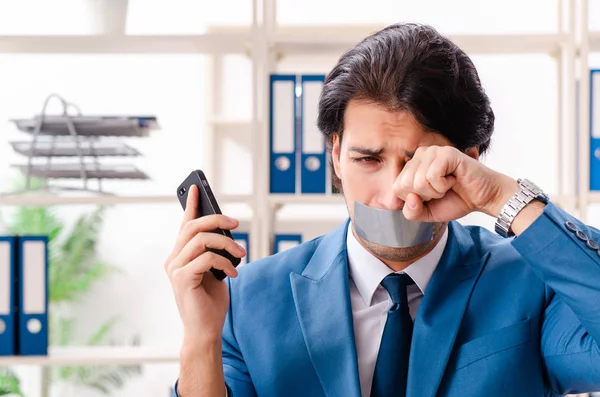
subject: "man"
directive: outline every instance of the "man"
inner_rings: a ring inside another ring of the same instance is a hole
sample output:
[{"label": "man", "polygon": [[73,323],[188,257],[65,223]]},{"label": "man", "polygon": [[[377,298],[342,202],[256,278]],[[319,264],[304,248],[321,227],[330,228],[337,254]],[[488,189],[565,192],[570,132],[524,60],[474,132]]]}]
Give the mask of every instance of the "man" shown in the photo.
[{"label": "man", "polygon": [[[343,56],[327,77],[320,100],[318,125],[329,141],[336,184],[345,197],[350,219],[333,232],[236,270],[223,258],[206,251],[207,247],[224,249],[241,258],[246,252],[230,239],[206,232],[217,227],[234,229],[239,223],[222,215],[193,219],[197,191],[191,189],[180,235],[165,267],[172,283],[185,332],[181,353],[181,370],[174,394],[183,397],[212,396],[341,396],[547,396],[600,390],[600,233],[556,207],[530,180],[516,180],[484,166],[478,159],[489,147],[495,117],[472,62],[461,50],[430,27],[411,24],[393,25],[369,37]],[[497,218],[497,234],[479,227],[462,227],[456,220],[476,210]],[[207,271],[212,267],[224,270],[230,278],[219,282]]]}]

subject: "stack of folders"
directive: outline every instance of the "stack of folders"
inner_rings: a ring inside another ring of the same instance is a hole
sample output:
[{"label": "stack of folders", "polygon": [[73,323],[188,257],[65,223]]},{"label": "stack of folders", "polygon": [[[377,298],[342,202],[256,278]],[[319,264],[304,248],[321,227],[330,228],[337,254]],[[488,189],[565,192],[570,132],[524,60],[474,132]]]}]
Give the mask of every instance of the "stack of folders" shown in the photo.
[{"label": "stack of folders", "polygon": [[48,236],[0,236],[0,356],[43,356],[48,354]]},{"label": "stack of folders", "polygon": [[294,74],[271,74],[270,79],[270,193],[275,194],[327,194],[338,193],[331,183],[331,175],[325,140],[317,127],[318,105],[319,99],[325,79],[325,74],[298,75]]}]

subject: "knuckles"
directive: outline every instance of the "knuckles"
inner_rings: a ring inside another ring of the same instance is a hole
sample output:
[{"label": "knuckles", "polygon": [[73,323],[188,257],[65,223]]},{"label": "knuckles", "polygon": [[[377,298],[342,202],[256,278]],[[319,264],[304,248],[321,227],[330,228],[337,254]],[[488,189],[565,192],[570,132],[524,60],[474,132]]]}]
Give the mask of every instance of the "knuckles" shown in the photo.
[{"label": "knuckles", "polygon": [[171,274],[171,279],[173,284],[178,285],[182,282],[184,272],[183,271],[184,268],[177,268],[170,272]]},{"label": "knuckles", "polygon": [[414,183],[414,188],[419,191],[424,191],[422,190],[428,189],[429,185],[428,181],[424,176],[423,174],[419,174],[415,176]]},{"label": "knuckles", "polygon": [[207,251],[202,254],[202,262],[205,263],[213,265],[218,262],[220,255],[215,253],[211,251]]},{"label": "knuckles", "polygon": [[222,223],[222,219],[223,215],[215,214],[211,214],[198,218],[192,219],[186,222],[181,230],[190,234],[194,234],[207,231],[217,229],[215,228],[223,227]]},{"label": "knuckles", "polygon": [[413,185],[413,181],[410,179],[410,175],[404,174],[402,174],[402,175],[399,182],[399,188],[402,190],[408,190],[412,189]]}]

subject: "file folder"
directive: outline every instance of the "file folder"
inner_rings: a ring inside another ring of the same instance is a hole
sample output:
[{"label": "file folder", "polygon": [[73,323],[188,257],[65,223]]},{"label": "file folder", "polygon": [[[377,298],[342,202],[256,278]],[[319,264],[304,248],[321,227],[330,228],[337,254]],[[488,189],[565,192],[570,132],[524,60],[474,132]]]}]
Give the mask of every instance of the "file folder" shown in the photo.
[{"label": "file folder", "polygon": [[600,190],[600,69],[591,70],[590,79],[590,161],[590,190],[595,191]]},{"label": "file folder", "polygon": [[47,355],[48,349],[48,255],[48,236],[18,236],[19,293],[18,350],[19,355]]},{"label": "file folder", "polygon": [[16,241],[14,237],[10,236],[0,236],[0,356],[11,356],[16,354],[16,336],[17,313],[16,302],[17,297],[16,270]]},{"label": "file folder", "polygon": [[325,75],[302,75],[301,80],[300,123],[301,136],[300,138],[302,150],[301,157],[301,190],[302,194],[313,193],[325,194],[327,187],[326,178],[327,172],[325,139],[317,127],[318,107],[319,99],[325,79]]},{"label": "file folder", "polygon": [[241,259],[239,266],[246,264],[250,261],[249,235],[248,233],[244,233],[239,232],[235,233],[231,233],[234,240],[246,250],[246,256],[242,258]]},{"label": "file folder", "polygon": [[301,234],[276,234],[274,242],[274,253],[278,253],[294,247],[301,244],[302,240]]},{"label": "file folder", "polygon": [[297,129],[296,80],[296,75],[279,75],[275,74],[270,76],[270,157],[270,192],[278,194],[296,193],[297,181],[297,156],[296,133]]}]

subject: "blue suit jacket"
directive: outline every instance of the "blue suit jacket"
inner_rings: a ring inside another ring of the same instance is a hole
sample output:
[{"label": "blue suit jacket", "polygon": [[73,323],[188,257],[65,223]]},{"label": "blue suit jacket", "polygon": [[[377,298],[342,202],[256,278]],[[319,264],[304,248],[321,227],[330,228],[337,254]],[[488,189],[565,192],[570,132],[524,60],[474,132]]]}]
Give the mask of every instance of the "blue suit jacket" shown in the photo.
[{"label": "blue suit jacket", "polygon": [[[600,390],[600,254],[594,241],[600,240],[600,232],[585,225],[550,203],[539,218],[517,238],[504,239],[484,228],[450,222],[448,243],[417,313],[409,362],[408,397],[457,396],[549,396]],[[360,392],[349,290],[345,224],[328,234],[281,253],[240,267],[238,278],[228,279],[231,302],[223,333],[224,373],[230,397],[292,397],[297,396],[360,397]]]}]

